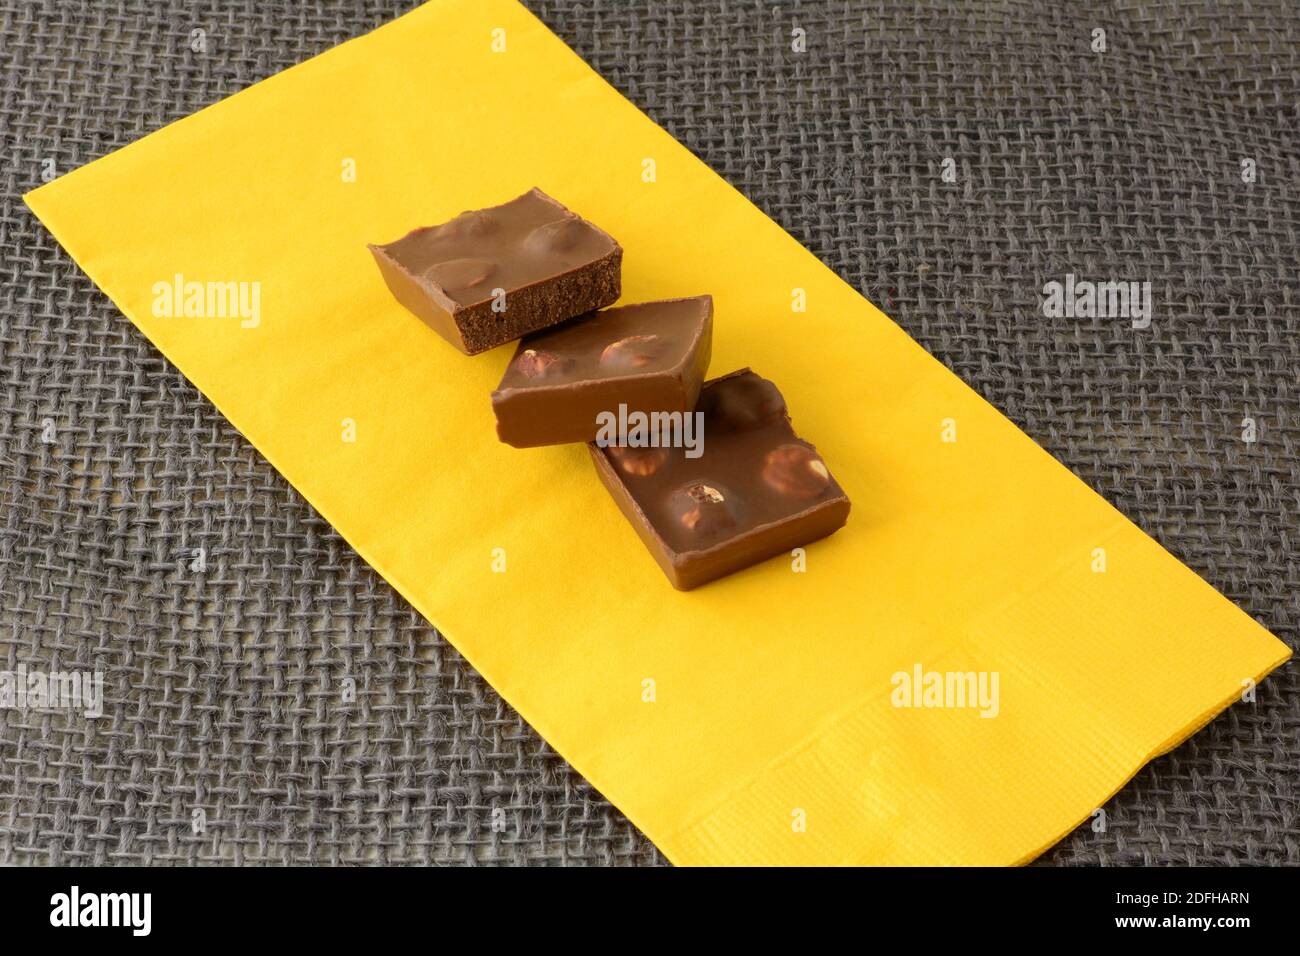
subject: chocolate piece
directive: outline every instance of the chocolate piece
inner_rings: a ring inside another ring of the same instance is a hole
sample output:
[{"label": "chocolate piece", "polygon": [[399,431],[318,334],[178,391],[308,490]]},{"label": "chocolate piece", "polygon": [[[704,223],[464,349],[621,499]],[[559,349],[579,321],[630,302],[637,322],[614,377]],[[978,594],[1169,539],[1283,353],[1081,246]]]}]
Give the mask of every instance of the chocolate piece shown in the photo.
[{"label": "chocolate piece", "polygon": [[712,298],[702,296],[632,305],[602,311],[532,335],[523,340],[492,397],[499,439],[518,448],[594,440],[600,436],[602,412],[621,420],[636,412],[690,412],[696,404],[711,355]]},{"label": "chocolate piece", "polygon": [[464,353],[473,355],[618,300],[622,249],[613,238],[537,189],[502,205],[464,213],[441,225],[416,229],[403,238],[384,245],[368,245],[389,288],[400,303]]},{"label": "chocolate piece", "polygon": [[826,536],[845,524],[851,504],[812,446],[795,435],[781,394],[771,382],[745,369],[705,383],[696,409],[704,414],[703,455],[692,460],[680,449],[644,448],[602,448],[590,443],[588,447],[600,478],[675,587],[684,591]]}]

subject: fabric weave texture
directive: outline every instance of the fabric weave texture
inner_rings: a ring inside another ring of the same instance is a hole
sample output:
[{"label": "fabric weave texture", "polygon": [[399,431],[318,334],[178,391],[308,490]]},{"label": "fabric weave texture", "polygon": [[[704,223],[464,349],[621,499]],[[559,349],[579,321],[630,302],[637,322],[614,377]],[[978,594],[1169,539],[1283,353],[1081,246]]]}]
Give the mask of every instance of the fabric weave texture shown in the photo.
[{"label": "fabric weave texture", "polygon": [[[294,3],[0,0],[0,398],[0,669],[103,671],[105,717],[0,709],[0,864],[373,863],[663,865],[662,855],[531,730],[434,630],[388,587],[99,292],[20,202],[51,166],[60,175],[406,11],[413,3],[349,0]],[[1300,646],[1300,406],[1300,21],[1290,0],[1070,3],[1024,0],[978,3],[535,0],[527,5],[609,81],[763,209],[1075,473],[1294,649]],[[1091,820],[1042,857],[1040,864],[1300,864],[1300,680],[1293,662],[1179,748],[1144,769]],[[1149,329],[1122,319],[1050,319],[1042,313],[1043,283],[1066,278],[1152,283],[1155,312]],[[355,706],[334,706],[338,673],[357,675]]]}]

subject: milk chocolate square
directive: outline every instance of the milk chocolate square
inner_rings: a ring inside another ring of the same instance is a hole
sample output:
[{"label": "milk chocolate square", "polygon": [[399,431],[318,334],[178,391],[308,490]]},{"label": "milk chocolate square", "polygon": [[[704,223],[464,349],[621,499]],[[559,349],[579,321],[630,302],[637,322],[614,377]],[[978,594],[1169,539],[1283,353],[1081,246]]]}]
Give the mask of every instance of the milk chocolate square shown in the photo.
[{"label": "milk chocolate square", "polygon": [[846,523],[851,503],[813,446],[795,434],[782,396],[774,384],[745,368],[704,384],[697,407],[704,417],[702,455],[693,459],[681,448],[588,446],[598,475],[675,588],[687,590],[831,534]]},{"label": "milk chocolate square", "polygon": [[499,439],[513,446],[525,447],[596,440],[605,429],[621,435],[623,423],[660,413],[689,413],[694,409],[711,356],[712,298],[702,296],[630,305],[601,311],[533,334],[523,340],[492,397]]},{"label": "milk chocolate square", "polygon": [[622,249],[614,239],[536,188],[503,205],[464,213],[444,224],[417,229],[397,241],[369,247],[389,288],[398,301],[461,351],[475,354],[612,303],[620,296]]}]

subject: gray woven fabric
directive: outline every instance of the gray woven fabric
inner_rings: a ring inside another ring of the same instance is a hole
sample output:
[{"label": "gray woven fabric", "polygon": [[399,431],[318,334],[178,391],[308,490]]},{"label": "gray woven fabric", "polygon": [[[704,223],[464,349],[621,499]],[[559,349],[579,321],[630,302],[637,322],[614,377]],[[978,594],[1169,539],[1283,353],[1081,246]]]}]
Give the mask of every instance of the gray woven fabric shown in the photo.
[{"label": "gray woven fabric", "polygon": [[[663,863],[656,849],[564,763],[310,508],[100,294],[18,201],[51,158],[62,173],[403,12],[405,2],[77,2],[0,0],[0,503],[0,669],[103,670],[106,702],[102,721],[31,711],[0,711],[0,863]],[[1064,4],[1047,0],[964,3],[549,2],[532,8],[602,74],[751,198],[1068,466],[1228,596],[1293,646],[1300,637],[1298,333],[1300,234],[1300,27],[1293,2]],[[1083,826],[1042,859],[1047,863],[1300,863],[1300,682],[1290,666],[1173,753],[1156,761],[1108,804],[1105,832]],[[1121,320],[1045,319],[1039,305],[1043,282],[1065,276],[1153,282],[1155,319],[1144,332]],[[358,702],[346,713],[323,702],[338,673],[357,675]],[[207,572],[183,573],[194,548],[205,548]],[[207,31],[207,53],[189,50],[190,30]],[[1242,182],[1241,159],[1255,160],[1257,181]],[[1095,27],[1106,30],[1106,52],[1089,49]],[[1257,441],[1242,441],[1245,417],[1256,420]],[[957,183],[942,180],[945,157],[954,158]]]}]

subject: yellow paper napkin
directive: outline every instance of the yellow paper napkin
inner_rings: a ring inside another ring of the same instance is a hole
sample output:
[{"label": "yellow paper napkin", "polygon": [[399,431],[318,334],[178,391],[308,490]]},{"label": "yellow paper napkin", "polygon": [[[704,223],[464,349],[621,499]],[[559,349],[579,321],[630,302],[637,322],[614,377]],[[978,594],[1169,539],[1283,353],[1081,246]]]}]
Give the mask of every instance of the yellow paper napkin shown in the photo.
[{"label": "yellow paper napkin", "polygon": [[[98,285],[389,582],[443,632],[524,717],[677,863],[1005,864],[1029,859],[1090,815],[1144,763],[1193,732],[1289,655],[1286,648],[1103,501],[593,72],[528,12],[510,0],[441,0],[201,111],[29,194],[29,205]],[[596,478],[582,446],[519,451],[496,442],[489,399],[510,349],[465,358],[392,300],[366,248],[468,209],[499,203],[537,185],[612,233],[624,245],[624,302],[711,293],[717,306],[713,375],[747,365],[780,384],[799,432],[816,443],[855,505],[847,528],[806,550],[806,569],[780,558],[687,594],[673,591]],[[997,685],[996,706],[958,706],[956,673]]]}]

